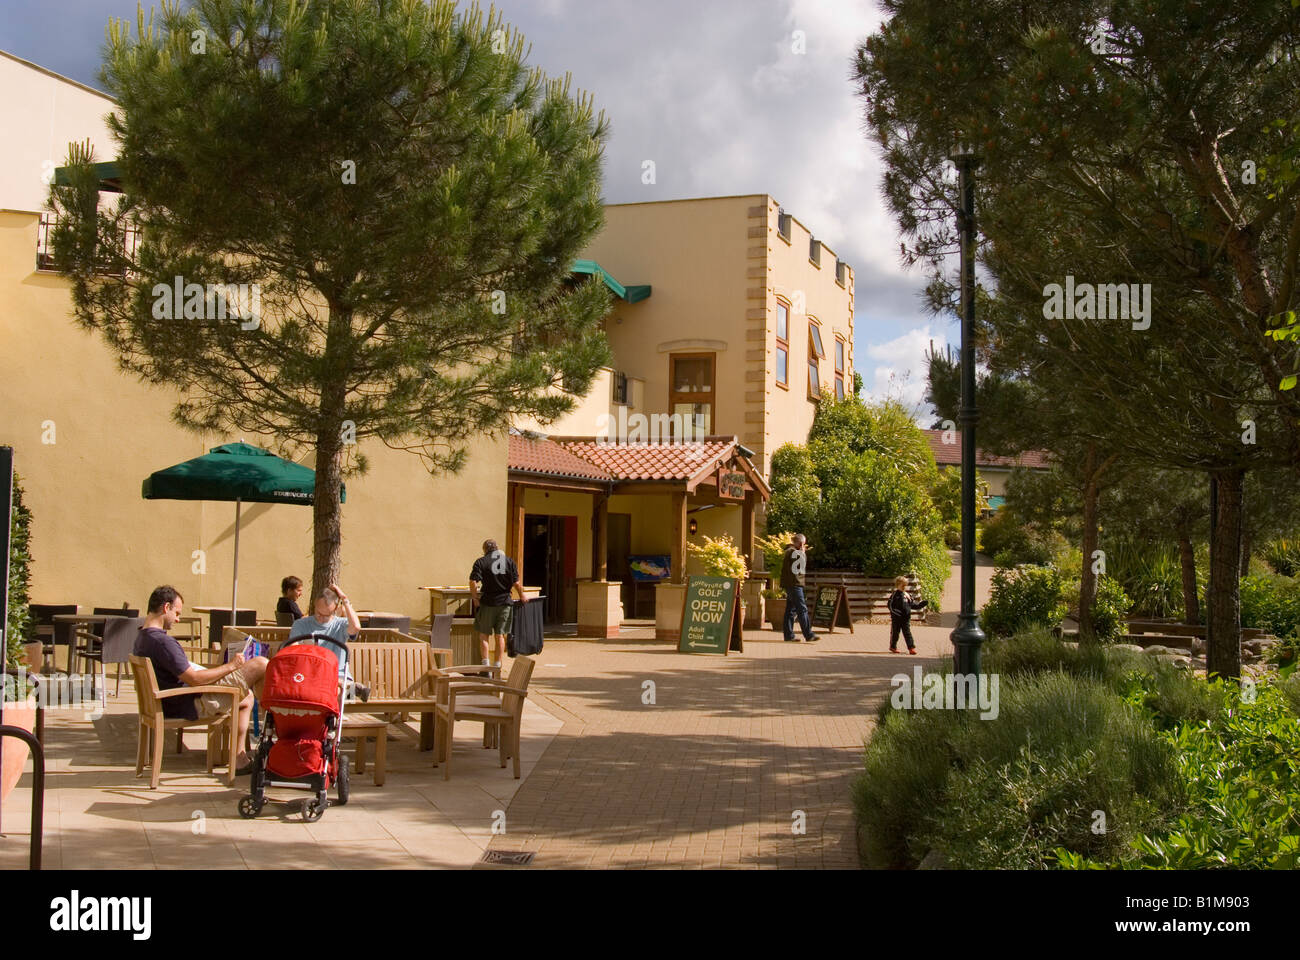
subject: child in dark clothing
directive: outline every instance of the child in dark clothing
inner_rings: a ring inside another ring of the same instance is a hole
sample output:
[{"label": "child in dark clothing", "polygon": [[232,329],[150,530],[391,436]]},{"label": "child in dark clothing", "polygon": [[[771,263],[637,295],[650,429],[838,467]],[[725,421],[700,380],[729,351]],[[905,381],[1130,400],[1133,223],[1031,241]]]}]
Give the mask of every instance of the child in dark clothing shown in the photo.
[{"label": "child in dark clothing", "polygon": [[891,620],[890,633],[890,652],[897,652],[897,640],[901,630],[906,641],[909,654],[917,654],[910,628],[911,611],[923,609],[928,606],[928,601],[913,602],[907,595],[906,590],[908,581],[904,575],[895,578],[895,588],[889,597],[888,606]]}]

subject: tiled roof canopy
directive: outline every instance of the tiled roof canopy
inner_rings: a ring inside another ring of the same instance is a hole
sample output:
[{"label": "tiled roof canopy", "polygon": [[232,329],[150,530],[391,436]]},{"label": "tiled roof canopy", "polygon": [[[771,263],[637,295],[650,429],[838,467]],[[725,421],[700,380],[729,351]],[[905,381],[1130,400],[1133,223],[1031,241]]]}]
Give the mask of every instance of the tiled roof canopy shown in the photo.
[{"label": "tiled roof canopy", "polygon": [[612,485],[624,482],[683,482],[690,488],[710,477],[719,466],[740,460],[752,486],[766,499],[770,491],[734,437],[707,437],[700,441],[651,443],[626,443],[587,437],[542,437],[512,433],[509,438],[508,465],[511,473],[554,477],[561,480],[578,481],[585,485],[602,482]]},{"label": "tiled roof canopy", "polygon": [[[988,454],[977,448],[976,453],[976,467],[993,467],[1008,468],[1020,466],[1032,469],[1046,469],[1050,467],[1046,451],[1027,451],[1016,457],[1005,457]],[[961,462],[963,445],[960,431],[954,431],[953,443],[944,443],[943,439],[945,431],[937,430],[924,430],[937,464],[941,466],[960,466]]]},{"label": "tiled roof canopy", "polygon": [[709,437],[701,441],[677,443],[624,443],[602,442],[586,438],[555,438],[556,444],[605,470],[618,480],[691,480],[703,469],[727,457],[735,444],[734,438]]},{"label": "tiled roof canopy", "polygon": [[610,482],[614,479],[609,472],[571,453],[564,447],[547,439],[526,437],[512,433],[509,437],[508,456],[509,470],[562,477]]}]

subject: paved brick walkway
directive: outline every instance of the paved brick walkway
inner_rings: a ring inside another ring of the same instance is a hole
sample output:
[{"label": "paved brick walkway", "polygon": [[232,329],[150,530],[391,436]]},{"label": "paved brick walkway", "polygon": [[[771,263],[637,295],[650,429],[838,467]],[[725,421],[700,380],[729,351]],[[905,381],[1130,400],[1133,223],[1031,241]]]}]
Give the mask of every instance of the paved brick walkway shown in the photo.
[{"label": "paved brick walkway", "polygon": [[[775,632],[747,632],[744,653],[727,657],[683,655],[642,627],[640,637],[601,642],[548,640],[531,684],[542,708],[566,722],[507,808],[507,833],[493,838],[489,849],[535,851],[534,867],[707,867],[854,868],[858,866],[849,793],[879,702],[890,693],[889,677],[950,650],[946,628],[916,628],[920,656],[889,655],[887,626],[859,624],[852,635],[840,630],[814,645],[783,643]],[[642,702],[646,681],[653,682],[654,704]]]}]

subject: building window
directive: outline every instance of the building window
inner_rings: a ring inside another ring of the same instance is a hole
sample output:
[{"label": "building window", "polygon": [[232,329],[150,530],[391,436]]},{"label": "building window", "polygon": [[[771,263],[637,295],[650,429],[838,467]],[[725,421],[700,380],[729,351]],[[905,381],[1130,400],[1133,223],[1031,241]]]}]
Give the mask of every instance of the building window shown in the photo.
[{"label": "building window", "polygon": [[814,318],[809,317],[809,327],[808,394],[810,399],[820,399],[821,391],[819,369],[819,361],[826,356],[821,337],[820,326]]},{"label": "building window", "polygon": [[843,400],[845,396],[845,379],[846,375],[845,356],[845,340],[837,334],[835,344],[835,395],[838,400]]},{"label": "building window", "polygon": [[789,305],[779,300],[776,306],[776,381],[779,386],[788,387],[788,368],[789,346],[788,332],[789,320]]},{"label": "building window", "polygon": [[613,402],[617,404],[628,405],[628,379],[626,374],[621,372],[615,372],[612,379],[613,393]]},{"label": "building window", "polygon": [[[711,434],[712,428],[712,417],[715,400],[715,354],[670,354],[669,413],[681,419],[675,422],[683,424],[690,423],[691,437],[697,439]],[[674,437],[677,428],[674,423]]]}]

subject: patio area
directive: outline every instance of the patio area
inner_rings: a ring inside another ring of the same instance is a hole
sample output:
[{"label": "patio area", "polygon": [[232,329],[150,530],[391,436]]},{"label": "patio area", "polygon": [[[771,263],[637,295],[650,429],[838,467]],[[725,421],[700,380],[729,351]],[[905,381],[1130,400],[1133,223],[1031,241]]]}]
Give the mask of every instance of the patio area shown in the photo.
[{"label": "patio area", "polygon": [[[352,773],[350,802],[331,806],[318,823],[302,823],[298,804],[269,804],[255,821],[239,818],[235,805],[247,791],[248,777],[239,778],[231,788],[205,771],[204,734],[186,735],[186,754],[176,755],[170,734],[159,789],[149,790],[147,776],[135,778],[136,708],[129,678],[123,680],[120,697],[109,697],[107,713],[93,722],[79,708],[46,711],[45,742],[47,753],[43,869],[198,869],[349,868],[353,869],[470,868],[482,858],[494,826],[562,724],[530,700],[525,706],[521,735],[521,780],[498,765],[497,750],[481,748],[480,724],[457,724],[451,780],[445,782],[430,753],[418,751],[418,721],[389,727],[385,785],[374,786],[369,762],[365,774]],[[4,805],[0,869],[27,869],[31,786],[30,771]],[[307,792],[271,788],[269,796],[299,799]],[[366,756],[373,763],[373,743]]]}]

